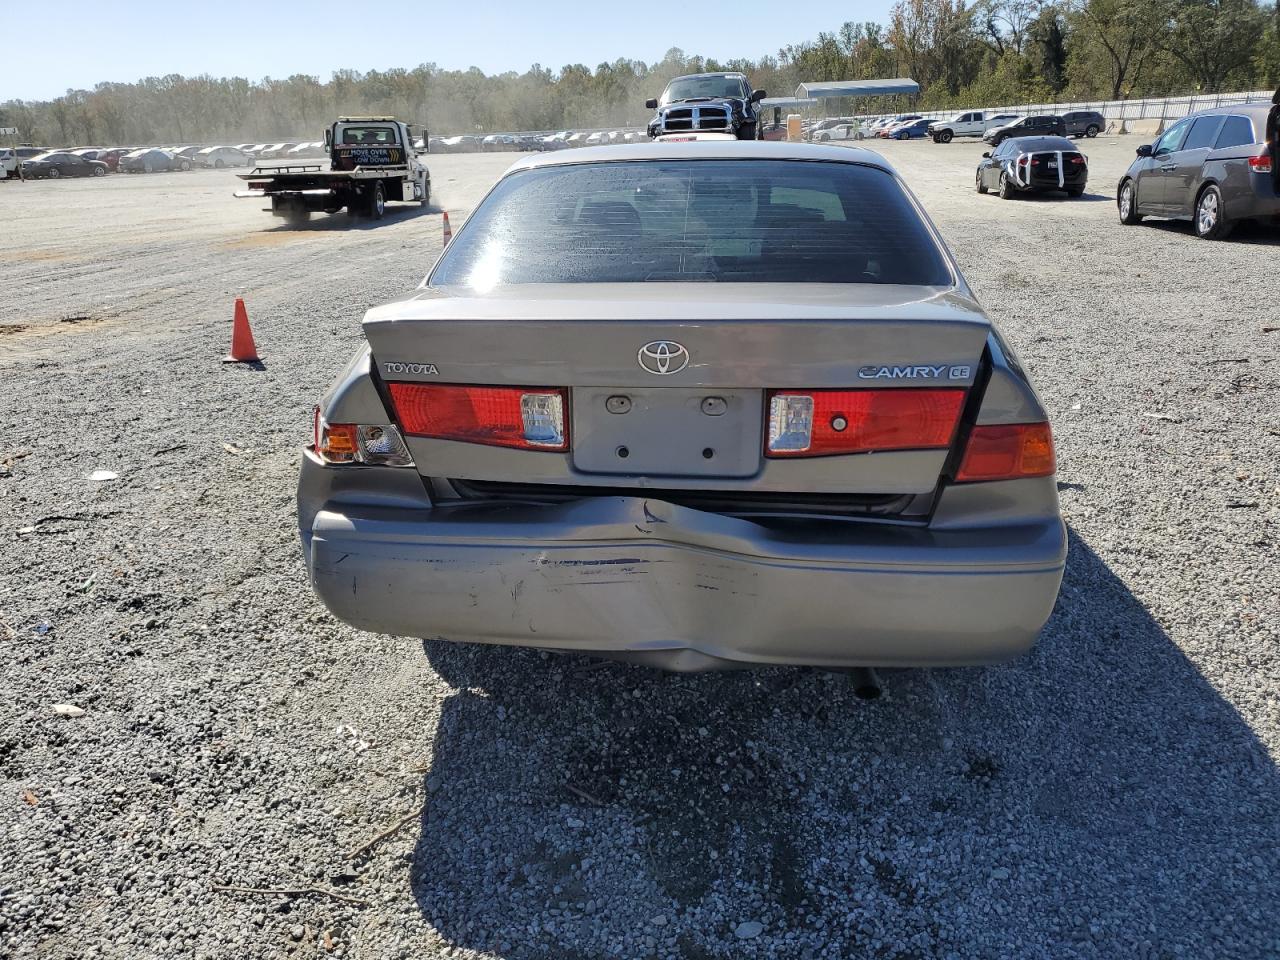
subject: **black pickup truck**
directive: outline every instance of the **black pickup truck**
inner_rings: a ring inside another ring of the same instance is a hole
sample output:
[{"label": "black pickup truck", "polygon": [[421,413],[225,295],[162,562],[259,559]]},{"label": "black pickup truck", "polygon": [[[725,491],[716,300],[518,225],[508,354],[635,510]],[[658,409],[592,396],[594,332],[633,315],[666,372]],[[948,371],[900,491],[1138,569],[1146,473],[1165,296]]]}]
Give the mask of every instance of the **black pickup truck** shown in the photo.
[{"label": "black pickup truck", "polygon": [[708,73],[677,77],[669,82],[660,98],[649,98],[645,106],[658,112],[646,126],[650,138],[694,132],[714,132],[734,134],[740,140],[759,139],[760,119],[759,103],[767,96],[764,90],[752,90],[746,75],[739,73]]}]

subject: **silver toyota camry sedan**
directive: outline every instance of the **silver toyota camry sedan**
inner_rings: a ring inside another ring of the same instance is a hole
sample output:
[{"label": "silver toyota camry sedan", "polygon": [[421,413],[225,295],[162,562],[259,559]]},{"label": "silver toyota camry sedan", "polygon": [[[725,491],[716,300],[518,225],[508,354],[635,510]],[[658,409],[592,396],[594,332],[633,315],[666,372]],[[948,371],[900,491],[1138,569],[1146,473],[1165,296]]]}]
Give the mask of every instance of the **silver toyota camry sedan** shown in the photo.
[{"label": "silver toyota camry sedan", "polygon": [[974,298],[933,225],[883,158],[859,149],[773,142],[721,141],[588,148],[528,158],[510,168],[455,236],[419,289],[365,314],[366,341],[318,405],[299,484],[299,523],[312,585],[334,615],[362,629],[411,636],[578,651],[688,671],[748,664],[891,666],[975,664],[1015,657],[1031,645],[1055,605],[1067,544],[1056,495],[1054,450],[1045,412],[1016,357]]}]

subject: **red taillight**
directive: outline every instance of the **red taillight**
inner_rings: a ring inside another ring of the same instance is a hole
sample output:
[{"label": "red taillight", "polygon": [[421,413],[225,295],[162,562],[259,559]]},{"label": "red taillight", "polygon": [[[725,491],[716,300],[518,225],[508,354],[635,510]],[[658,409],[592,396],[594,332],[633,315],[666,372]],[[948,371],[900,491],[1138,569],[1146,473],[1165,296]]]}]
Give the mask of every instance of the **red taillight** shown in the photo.
[{"label": "red taillight", "polygon": [[1248,158],[1248,163],[1252,172],[1266,174],[1272,173],[1272,159],[1269,152],[1260,155]]},{"label": "red taillight", "polygon": [[1055,471],[1056,463],[1050,428],[1047,422],[1023,424],[975,426],[970,434],[961,465],[956,475],[956,482],[974,482],[1051,476]]},{"label": "red taillight", "polygon": [[1017,166],[1027,166],[1029,161],[1028,157],[1025,155],[1018,157]]},{"label": "red taillight", "polygon": [[405,432],[409,435],[536,450],[563,451],[569,448],[567,424],[567,391],[561,388],[523,387],[491,387],[393,382],[388,385],[398,415]]},{"label": "red taillight", "polygon": [[862,390],[771,391],[769,395],[769,415],[766,455],[772,457],[816,456],[891,450],[945,448],[950,444],[965,397],[964,389],[886,389]]},{"label": "red taillight", "polygon": [[1071,158],[1071,163],[1074,165],[1081,165],[1086,163],[1086,158],[1080,155],[1073,155]]}]

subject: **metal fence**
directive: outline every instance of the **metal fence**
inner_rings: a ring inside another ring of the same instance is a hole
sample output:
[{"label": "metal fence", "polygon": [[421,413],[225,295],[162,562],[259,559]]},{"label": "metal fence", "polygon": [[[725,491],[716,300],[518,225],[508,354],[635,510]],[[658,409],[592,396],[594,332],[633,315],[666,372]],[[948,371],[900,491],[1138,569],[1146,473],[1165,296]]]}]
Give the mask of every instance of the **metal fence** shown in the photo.
[{"label": "metal fence", "polygon": [[1200,110],[1247,103],[1269,103],[1274,95],[1272,90],[1113,101],[1064,102],[1011,105],[990,108],[974,107],[921,112],[930,119],[946,119],[966,110],[982,109],[988,113],[1009,113],[1021,115],[1044,114],[1060,114],[1073,111],[1098,111],[1109,121],[1121,121],[1147,119],[1178,119]]}]

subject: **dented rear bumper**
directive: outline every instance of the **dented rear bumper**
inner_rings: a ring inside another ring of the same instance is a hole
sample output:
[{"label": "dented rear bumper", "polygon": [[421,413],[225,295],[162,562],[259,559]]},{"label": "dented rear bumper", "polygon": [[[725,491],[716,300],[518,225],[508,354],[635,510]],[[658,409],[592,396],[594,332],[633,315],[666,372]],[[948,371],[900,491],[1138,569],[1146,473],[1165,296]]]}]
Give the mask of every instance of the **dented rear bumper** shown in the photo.
[{"label": "dented rear bumper", "polygon": [[1055,506],[1040,516],[1009,514],[990,526],[923,526],[786,519],[754,522],[641,497],[597,497],[554,505],[471,502],[433,506],[414,502],[412,474],[399,492],[382,482],[378,498],[364,498],[337,479],[352,472],[327,468],[306,454],[299,497],[303,544],[314,589],[335,616],[359,628],[383,633],[568,650],[639,660],[669,669],[694,670],[746,664],[917,666],[985,663],[1014,657],[1030,647],[1052,609],[1063,573],[1067,539]]}]

